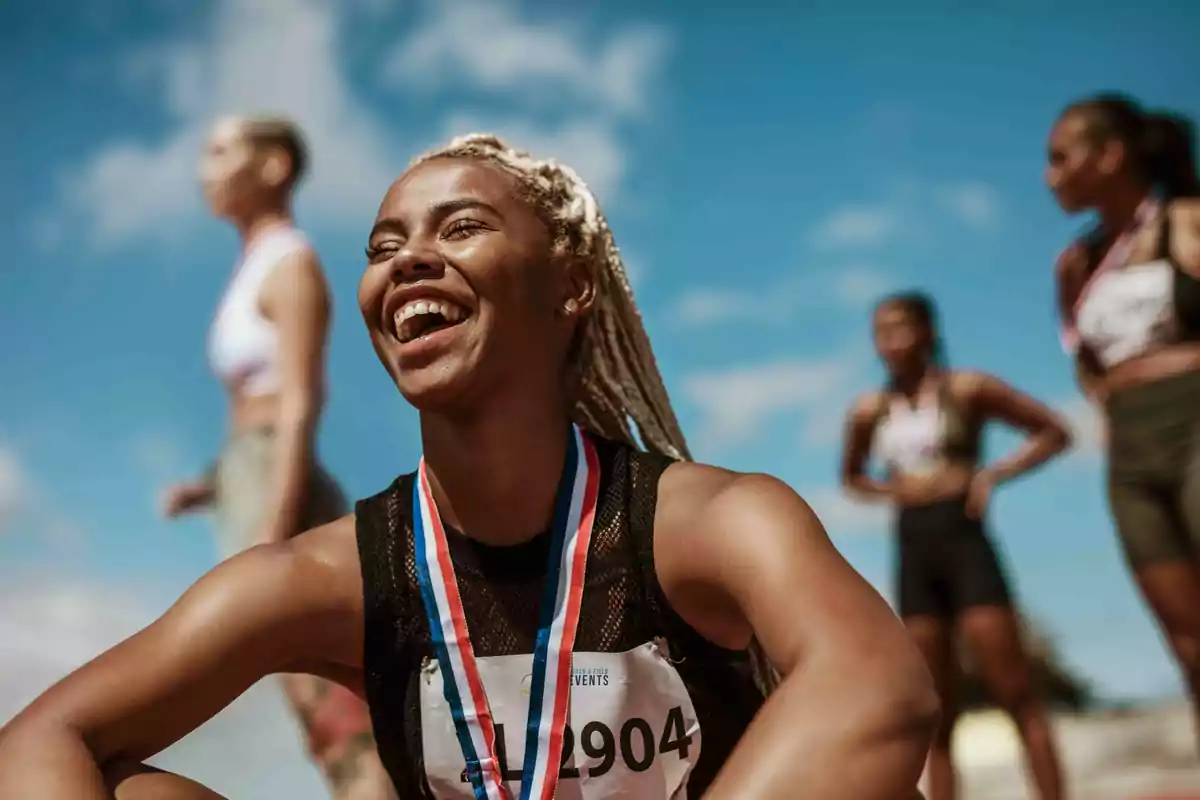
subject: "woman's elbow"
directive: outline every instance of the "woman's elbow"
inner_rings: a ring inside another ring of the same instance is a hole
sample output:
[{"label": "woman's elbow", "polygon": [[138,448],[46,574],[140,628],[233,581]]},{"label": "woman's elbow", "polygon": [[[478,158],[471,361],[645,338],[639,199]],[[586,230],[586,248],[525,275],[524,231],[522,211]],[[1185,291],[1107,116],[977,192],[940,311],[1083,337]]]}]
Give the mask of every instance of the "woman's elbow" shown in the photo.
[{"label": "woman's elbow", "polygon": [[1047,429],[1045,433],[1046,439],[1051,450],[1054,455],[1060,454],[1070,449],[1073,445],[1073,435],[1065,423],[1057,421]]},{"label": "woman's elbow", "polygon": [[932,676],[923,659],[912,644],[906,643],[905,652],[885,665],[872,676],[864,676],[862,685],[871,687],[873,712],[863,716],[873,720],[873,727],[891,739],[902,739],[918,743],[922,749],[927,748],[940,721],[941,704]]},{"label": "woman's elbow", "polygon": [[922,747],[928,746],[938,726],[942,714],[941,703],[928,670],[922,665],[922,676],[915,676],[907,681],[903,687],[897,687],[895,694],[889,706],[895,726],[921,742]]}]

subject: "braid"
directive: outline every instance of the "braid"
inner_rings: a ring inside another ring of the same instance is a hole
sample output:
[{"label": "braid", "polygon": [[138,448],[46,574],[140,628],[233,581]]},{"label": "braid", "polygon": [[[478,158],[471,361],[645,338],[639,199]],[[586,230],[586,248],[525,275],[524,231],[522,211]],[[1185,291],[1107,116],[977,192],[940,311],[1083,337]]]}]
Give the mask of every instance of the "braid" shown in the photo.
[{"label": "braid", "polygon": [[645,449],[679,459],[690,459],[690,454],[667,393],[637,307],[621,256],[606,219],[589,187],[572,169],[553,160],[536,160],[524,151],[511,148],[493,135],[473,134],[454,139],[446,146],[420,156],[413,164],[436,158],[475,158],[493,163],[515,177],[552,228],[556,256],[587,262],[597,283],[596,303],[578,341],[579,393],[572,413],[576,422],[596,435],[637,446],[634,425]]},{"label": "braid", "polygon": [[[671,404],[639,312],[634,301],[630,282],[612,232],[591,190],[574,170],[553,160],[538,160],[488,134],[471,134],[453,139],[448,145],[420,156],[413,164],[437,158],[472,158],[491,162],[513,175],[552,228],[556,255],[589,263],[598,287],[591,317],[581,331],[574,367],[579,370],[579,392],[573,411],[574,421],[599,436],[637,446],[633,425],[647,450],[685,461],[692,458]],[[749,646],[749,664],[753,678],[765,695],[774,689],[781,680],[756,639]]]}]

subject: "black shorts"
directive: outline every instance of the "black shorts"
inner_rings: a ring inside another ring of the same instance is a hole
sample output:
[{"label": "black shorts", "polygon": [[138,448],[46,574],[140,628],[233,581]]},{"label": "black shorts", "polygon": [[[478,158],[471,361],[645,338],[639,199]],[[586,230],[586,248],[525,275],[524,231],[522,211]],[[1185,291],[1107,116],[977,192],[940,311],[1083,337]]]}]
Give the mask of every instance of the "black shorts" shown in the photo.
[{"label": "black shorts", "polygon": [[1011,607],[1011,597],[1004,571],[980,521],[966,516],[964,497],[925,505],[901,507],[897,521],[899,553],[898,564],[898,608],[900,616],[929,615],[952,620],[967,608],[981,606]]}]

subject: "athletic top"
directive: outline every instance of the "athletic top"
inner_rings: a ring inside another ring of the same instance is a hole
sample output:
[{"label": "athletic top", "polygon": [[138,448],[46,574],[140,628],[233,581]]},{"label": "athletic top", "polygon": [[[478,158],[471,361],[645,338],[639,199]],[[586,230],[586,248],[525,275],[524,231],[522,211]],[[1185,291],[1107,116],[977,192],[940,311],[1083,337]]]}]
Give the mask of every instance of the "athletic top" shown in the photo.
[{"label": "athletic top", "polygon": [[[658,481],[671,460],[594,437],[601,476],[572,665],[569,726],[565,733],[559,785],[563,796],[594,800],[615,796],[662,800],[701,796],[725,761],[764,700],[752,677],[748,653],[725,650],[707,641],[672,610],[655,575],[652,545]],[[379,494],[358,502],[356,526],[365,598],[364,684],[380,755],[402,798],[473,798],[432,644],[416,570],[413,519],[413,474],[407,474]],[[516,546],[488,546],[447,528],[446,534],[471,642],[496,725],[496,749],[501,771],[514,797],[519,796],[531,667],[550,545],[548,533]]]},{"label": "athletic top", "polygon": [[228,386],[248,395],[255,396],[271,394],[279,389],[278,350],[277,332],[273,324],[262,316],[259,307],[259,296],[262,285],[273,268],[284,258],[310,246],[303,233],[291,228],[284,228],[265,233],[247,249],[239,262],[220,302],[210,330],[208,345],[209,360],[214,373]]},{"label": "athletic top", "polygon": [[[1063,330],[1063,347],[1073,355],[1082,344],[1093,353],[1102,367],[1109,368],[1173,342],[1200,340],[1200,280],[1183,271],[1171,254],[1171,220],[1163,206],[1158,212],[1161,226],[1158,249],[1153,260],[1137,264],[1099,263],[1086,279],[1072,307],[1065,315]],[[1095,264],[1101,240],[1097,230],[1075,245],[1085,249],[1090,263]]]},{"label": "athletic top", "polygon": [[979,427],[971,423],[951,399],[946,380],[941,380],[936,389],[919,392],[915,405],[906,397],[893,393],[886,398],[886,406],[876,425],[874,437],[874,452],[892,473],[915,474],[928,473],[940,468],[948,461],[976,463],[979,453]]}]

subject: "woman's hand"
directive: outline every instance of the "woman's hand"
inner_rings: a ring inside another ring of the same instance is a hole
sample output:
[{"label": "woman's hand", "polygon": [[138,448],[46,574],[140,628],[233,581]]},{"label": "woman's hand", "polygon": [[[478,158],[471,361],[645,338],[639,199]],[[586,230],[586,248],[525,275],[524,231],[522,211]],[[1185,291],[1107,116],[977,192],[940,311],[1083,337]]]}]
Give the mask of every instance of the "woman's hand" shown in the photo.
[{"label": "woman's hand", "polygon": [[993,491],[998,483],[997,476],[988,469],[981,469],[975,473],[970,482],[966,498],[965,511],[970,518],[978,520],[983,518],[988,508]]},{"label": "woman's hand", "polygon": [[215,498],[215,490],[210,482],[202,480],[195,480],[177,483],[169,487],[163,495],[161,503],[161,509],[164,516],[169,519],[173,519],[188,513],[200,510],[211,505]]}]

